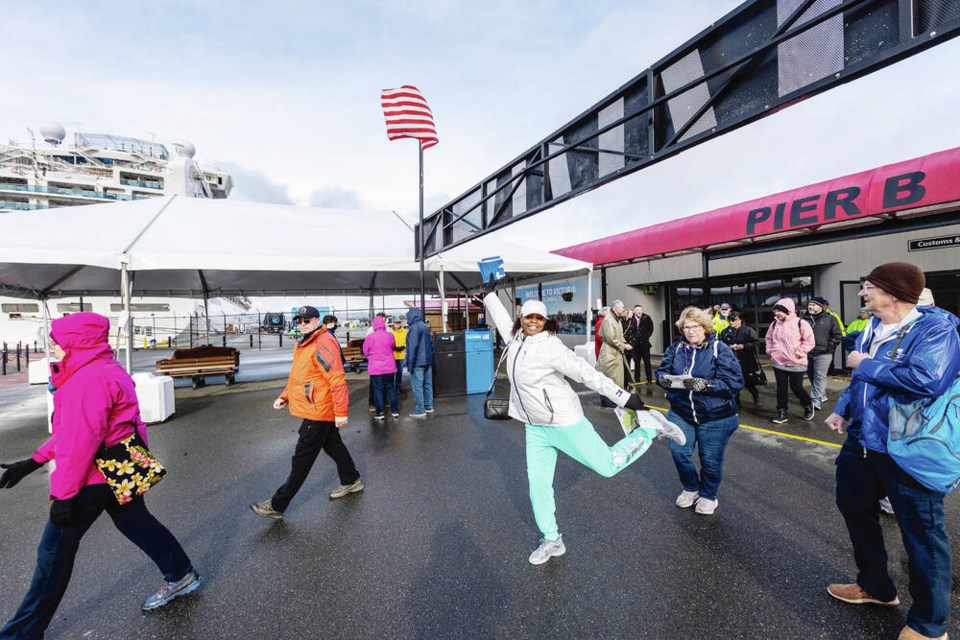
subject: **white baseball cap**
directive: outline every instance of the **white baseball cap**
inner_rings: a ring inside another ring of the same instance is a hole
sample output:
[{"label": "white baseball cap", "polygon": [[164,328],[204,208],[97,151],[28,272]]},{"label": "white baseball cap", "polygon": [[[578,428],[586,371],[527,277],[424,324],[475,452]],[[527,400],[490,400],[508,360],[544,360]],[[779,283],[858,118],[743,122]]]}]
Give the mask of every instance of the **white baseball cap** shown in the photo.
[{"label": "white baseball cap", "polygon": [[521,310],[521,317],[525,317],[536,314],[546,318],[547,316],[546,308],[543,302],[531,299],[523,303]]}]

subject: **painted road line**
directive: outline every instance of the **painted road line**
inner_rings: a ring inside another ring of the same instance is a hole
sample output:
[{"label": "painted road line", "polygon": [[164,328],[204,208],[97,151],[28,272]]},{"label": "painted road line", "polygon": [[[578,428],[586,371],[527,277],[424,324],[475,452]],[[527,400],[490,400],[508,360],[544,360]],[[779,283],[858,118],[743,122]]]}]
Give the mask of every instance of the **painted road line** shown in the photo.
[{"label": "painted road line", "polygon": [[[840,449],[843,445],[835,443],[820,440],[764,428],[757,427],[741,423],[740,427],[750,430],[802,441]],[[646,407],[659,410],[667,413],[668,409],[647,404]]]}]

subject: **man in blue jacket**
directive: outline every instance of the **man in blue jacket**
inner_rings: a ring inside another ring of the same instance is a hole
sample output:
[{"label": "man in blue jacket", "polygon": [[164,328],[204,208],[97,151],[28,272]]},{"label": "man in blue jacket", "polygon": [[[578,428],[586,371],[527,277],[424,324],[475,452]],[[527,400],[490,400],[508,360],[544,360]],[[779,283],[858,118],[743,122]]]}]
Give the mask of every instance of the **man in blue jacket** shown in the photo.
[{"label": "man in blue jacket", "polygon": [[433,393],[432,376],[433,346],[429,327],[423,320],[422,311],[418,308],[414,308],[407,312],[408,331],[406,346],[406,365],[411,377],[411,387],[414,396],[415,408],[409,417],[416,418],[424,418],[426,414],[433,412]]},{"label": "man in blue jacket", "polygon": [[945,639],[950,606],[952,564],[944,520],[944,494],[926,488],[900,468],[887,451],[889,402],[904,403],[938,397],[947,391],[960,371],[960,346],[955,319],[916,305],[926,280],[922,271],[910,263],[894,262],[877,266],[865,279],[860,293],[866,309],[874,314],[846,362],[853,371],[850,385],[842,394],[832,414],[824,422],[840,434],[849,420],[847,439],[838,455],[836,467],[836,502],[848,528],[858,572],[854,584],[829,584],[828,594],[850,604],[899,605],[896,587],[888,574],[883,534],[879,519],[879,499],[889,495],[909,560],[909,589],[913,602],[899,640]]}]

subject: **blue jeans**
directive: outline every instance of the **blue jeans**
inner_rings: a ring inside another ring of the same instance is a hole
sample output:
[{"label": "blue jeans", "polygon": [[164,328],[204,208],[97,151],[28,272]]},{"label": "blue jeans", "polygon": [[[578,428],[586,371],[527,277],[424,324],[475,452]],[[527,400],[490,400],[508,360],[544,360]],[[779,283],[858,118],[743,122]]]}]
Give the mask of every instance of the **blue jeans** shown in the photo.
[{"label": "blue jeans", "polygon": [[[686,444],[681,446],[670,440],[669,447],[684,490],[699,493],[700,497],[712,500],[716,499],[723,472],[723,461],[726,447],[730,437],[739,425],[737,415],[698,425],[689,424],[672,410],[667,413],[667,420],[679,426],[686,436]],[[698,474],[693,458],[695,444],[699,450],[700,470]]]},{"label": "blue jeans", "polygon": [[834,357],[831,353],[814,356],[808,356],[808,377],[811,382],[811,390],[810,395],[813,402],[818,405],[827,399],[825,394],[827,380],[827,376],[829,369]]},{"label": "blue jeans", "polygon": [[414,366],[411,375],[411,387],[413,392],[415,404],[415,413],[422,413],[427,409],[433,409],[432,365],[425,366]]},{"label": "blue jeans", "polygon": [[389,374],[371,375],[370,377],[372,382],[375,407],[378,415],[384,413],[385,397],[384,399],[385,392],[389,399],[392,413],[398,413],[399,409],[396,390],[394,383],[395,374],[391,373]]},{"label": "blue jeans", "polygon": [[402,386],[402,382],[404,365],[405,361],[403,359],[395,360],[397,368],[397,373],[396,371],[394,382],[397,393],[400,393]]},{"label": "blue jeans", "polygon": [[16,613],[0,631],[0,639],[40,638],[52,619],[67,588],[82,537],[103,511],[107,511],[117,530],[147,554],[163,574],[164,580],[175,581],[185,577],[192,569],[191,562],[174,536],[149,513],[141,496],[121,507],[106,484],[83,487],[73,500],[73,523],[61,529],[48,520],[38,548],[36,569],[29,589]]},{"label": "blue jeans", "polygon": [[892,600],[898,593],[887,571],[887,557],[880,520],[879,500],[887,495],[894,509],[904,547],[909,557],[909,590],[913,603],[907,615],[907,625],[924,636],[937,637],[946,632],[950,606],[951,582],[951,552],[944,522],[943,495],[926,489],[899,467],[889,455],[871,451],[866,452],[855,438],[848,437],[836,460],[836,502],[848,528],[858,572],[856,582],[874,598],[884,601]]}]

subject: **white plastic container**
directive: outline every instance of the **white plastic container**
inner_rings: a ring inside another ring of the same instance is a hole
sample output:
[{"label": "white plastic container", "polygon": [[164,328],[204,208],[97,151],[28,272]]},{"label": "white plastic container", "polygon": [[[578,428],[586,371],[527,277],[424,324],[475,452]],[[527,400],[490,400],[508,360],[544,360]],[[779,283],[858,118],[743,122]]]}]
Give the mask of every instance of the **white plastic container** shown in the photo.
[{"label": "white plastic container", "polygon": [[37,384],[42,384],[46,385],[48,382],[50,374],[48,361],[46,357],[35,360],[31,360],[28,370],[28,383],[32,385]]},{"label": "white plastic container", "polygon": [[156,423],[164,421],[175,412],[174,378],[167,376],[157,376],[149,372],[140,372],[132,375],[136,388],[141,418],[146,423]]}]

